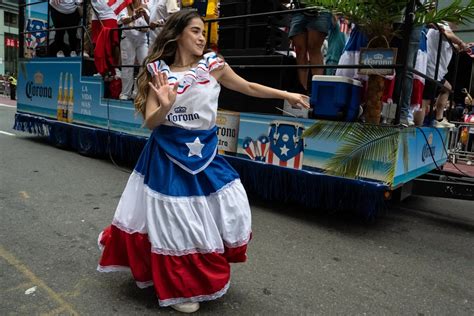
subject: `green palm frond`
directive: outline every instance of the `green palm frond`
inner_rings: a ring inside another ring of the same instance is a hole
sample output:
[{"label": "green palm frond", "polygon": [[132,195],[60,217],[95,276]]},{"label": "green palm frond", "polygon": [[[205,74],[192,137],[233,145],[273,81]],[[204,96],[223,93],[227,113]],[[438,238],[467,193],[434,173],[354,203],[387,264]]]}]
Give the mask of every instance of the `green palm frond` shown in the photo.
[{"label": "green palm frond", "polygon": [[303,133],[303,137],[308,137],[312,138],[316,137],[324,139],[331,139],[339,141],[345,139],[346,135],[352,131],[356,127],[353,125],[362,125],[359,123],[346,122],[324,121],[318,121],[310,127]]},{"label": "green palm frond", "polygon": [[[307,137],[330,140],[341,142],[341,146],[339,148],[326,164],[324,168],[329,174],[351,178],[360,178],[370,176],[376,171],[382,171],[384,181],[391,184],[395,172],[396,162],[398,151],[398,143],[400,135],[399,128],[347,122],[318,121],[304,132],[303,137]],[[408,165],[408,141],[405,137],[404,141],[406,148],[404,152],[406,155],[406,165]]]},{"label": "green palm frond", "polygon": [[391,183],[394,176],[398,151],[399,129],[387,127],[379,127],[372,125],[359,125],[357,129],[354,129],[346,136],[344,144],[338,149],[333,157],[328,162],[325,167],[329,174],[337,175],[350,178],[359,178],[369,176],[375,172],[382,172],[385,182]]},{"label": "green palm frond", "polygon": [[449,6],[441,9],[435,10],[430,10],[430,3],[425,4],[417,10],[417,13],[415,17],[415,24],[425,24],[447,22],[451,22],[455,24],[465,24],[474,20],[474,1],[471,0],[467,5],[463,5],[462,0],[454,0]]}]

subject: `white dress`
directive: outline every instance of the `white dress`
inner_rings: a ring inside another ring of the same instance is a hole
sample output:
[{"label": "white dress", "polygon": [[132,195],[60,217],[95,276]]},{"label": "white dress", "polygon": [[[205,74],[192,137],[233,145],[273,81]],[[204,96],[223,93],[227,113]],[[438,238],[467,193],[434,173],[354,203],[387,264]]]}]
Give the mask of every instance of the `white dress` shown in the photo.
[{"label": "white dress", "polygon": [[230,280],[230,262],[242,262],[246,260],[246,248],[251,236],[251,220],[250,209],[246,193],[235,170],[217,152],[216,117],[220,85],[209,73],[225,64],[214,52],[204,55],[197,67],[183,73],[173,73],[162,60],[148,65],[148,70],[153,74],[160,72],[167,74],[170,84],[179,83],[177,100],[166,117],[166,122],[153,131],[127,184],[116,211],[112,224],[100,234],[99,243],[104,250],[97,270],[104,272],[131,270],[138,286],[143,287],[154,285],[161,307],[186,302],[195,302],[215,299],[223,295],[228,289]]}]

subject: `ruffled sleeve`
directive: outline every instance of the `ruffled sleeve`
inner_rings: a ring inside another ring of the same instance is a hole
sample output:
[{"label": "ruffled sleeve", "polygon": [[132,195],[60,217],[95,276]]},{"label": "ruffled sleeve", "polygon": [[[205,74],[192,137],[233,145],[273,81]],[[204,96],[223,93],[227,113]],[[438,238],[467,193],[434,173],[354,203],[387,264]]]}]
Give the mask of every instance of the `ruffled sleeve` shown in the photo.
[{"label": "ruffled sleeve", "polygon": [[165,72],[168,76],[170,71],[168,66],[165,62],[161,60],[157,60],[157,61],[147,64],[147,69],[150,73],[153,77],[154,76],[159,73],[164,72]]},{"label": "ruffled sleeve", "polygon": [[211,72],[217,69],[220,69],[226,65],[224,59],[219,56],[214,52],[209,52],[211,53],[206,53],[204,56],[204,58],[208,71]]}]

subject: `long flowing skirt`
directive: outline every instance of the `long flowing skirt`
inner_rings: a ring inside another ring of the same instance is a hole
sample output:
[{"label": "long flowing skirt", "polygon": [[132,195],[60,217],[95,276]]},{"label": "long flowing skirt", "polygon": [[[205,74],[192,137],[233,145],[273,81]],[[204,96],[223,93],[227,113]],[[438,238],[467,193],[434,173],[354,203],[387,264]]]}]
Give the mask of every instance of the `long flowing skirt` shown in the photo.
[{"label": "long flowing skirt", "polygon": [[235,170],[221,156],[217,155],[207,163],[204,169],[195,174],[189,172],[172,160],[165,150],[154,137],[150,137],[126,186],[115,213],[112,224],[99,235],[99,245],[103,251],[98,268],[100,272],[131,271],[139,288],[154,286],[160,305],[165,306],[187,302],[197,302],[215,299],[225,294],[229,286],[230,278],[230,262],[245,262],[247,245],[251,237],[251,220],[250,209],[246,193]]}]

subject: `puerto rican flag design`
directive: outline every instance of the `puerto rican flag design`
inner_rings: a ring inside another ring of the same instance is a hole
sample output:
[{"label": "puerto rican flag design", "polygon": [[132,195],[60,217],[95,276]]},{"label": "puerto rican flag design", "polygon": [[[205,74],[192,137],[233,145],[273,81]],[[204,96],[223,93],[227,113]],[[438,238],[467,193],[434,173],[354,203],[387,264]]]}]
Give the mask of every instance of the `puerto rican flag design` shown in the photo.
[{"label": "puerto rican flag design", "polygon": [[272,123],[269,129],[269,134],[270,144],[266,160],[267,163],[284,167],[288,167],[296,169],[302,169],[304,146],[304,141],[301,136],[304,130],[302,126],[291,124]]},{"label": "puerto rican flag design", "polygon": [[256,145],[258,155],[262,157],[267,157],[268,152],[270,147],[270,139],[266,136],[265,135],[261,135],[257,140],[257,147]]},{"label": "puerto rican flag design", "polygon": [[256,151],[255,144],[252,139],[253,138],[247,137],[244,140],[243,144],[243,148],[246,154],[251,160],[255,160],[256,156]]}]

